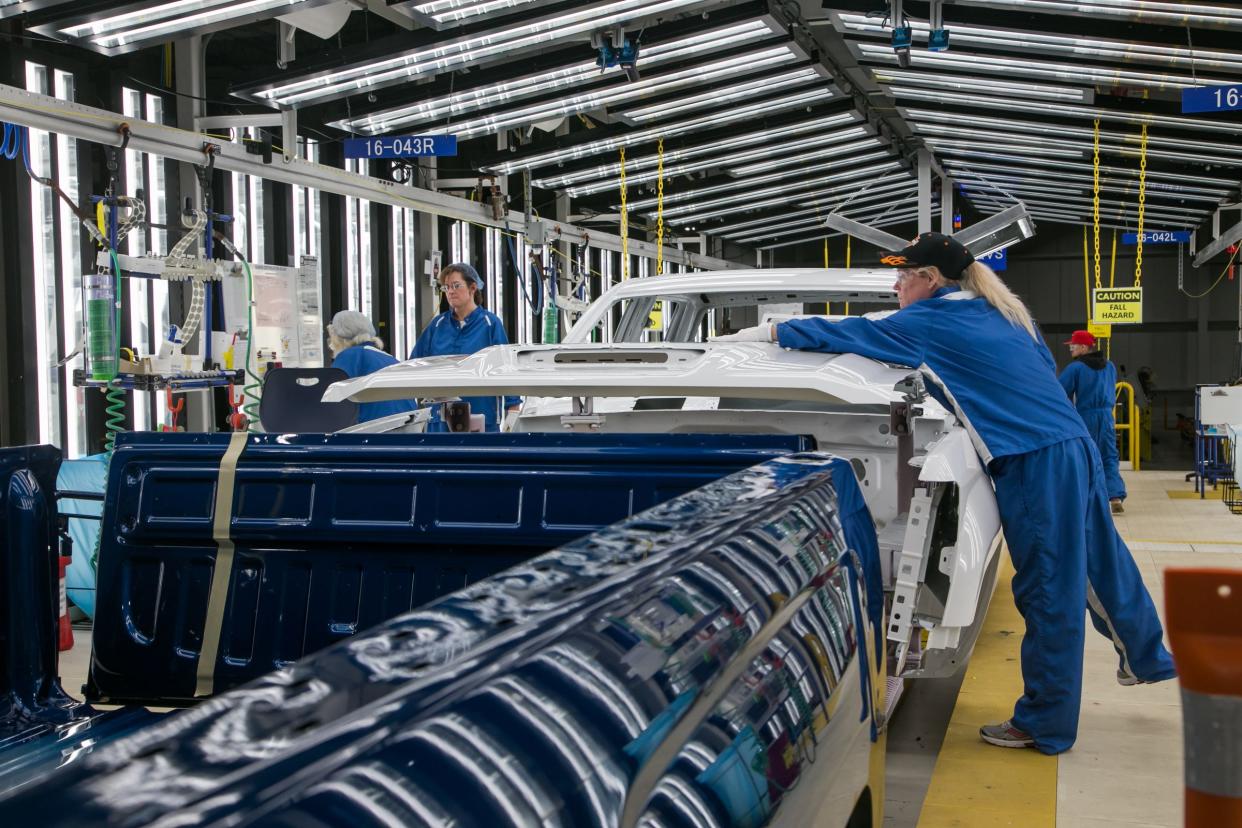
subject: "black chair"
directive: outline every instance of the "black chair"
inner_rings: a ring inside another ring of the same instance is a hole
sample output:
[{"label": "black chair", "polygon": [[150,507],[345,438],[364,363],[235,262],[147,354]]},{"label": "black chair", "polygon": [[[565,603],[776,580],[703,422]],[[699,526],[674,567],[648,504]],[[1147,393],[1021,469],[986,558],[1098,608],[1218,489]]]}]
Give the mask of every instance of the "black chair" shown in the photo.
[{"label": "black chair", "polygon": [[327,387],[335,382],[348,379],[346,372],[338,368],[282,368],[269,369],[264,380],[259,410],[260,421],[264,431],[271,433],[294,433],[298,432],[331,433],[358,422],[358,403],[349,400],[335,403],[323,403],[322,397]]}]

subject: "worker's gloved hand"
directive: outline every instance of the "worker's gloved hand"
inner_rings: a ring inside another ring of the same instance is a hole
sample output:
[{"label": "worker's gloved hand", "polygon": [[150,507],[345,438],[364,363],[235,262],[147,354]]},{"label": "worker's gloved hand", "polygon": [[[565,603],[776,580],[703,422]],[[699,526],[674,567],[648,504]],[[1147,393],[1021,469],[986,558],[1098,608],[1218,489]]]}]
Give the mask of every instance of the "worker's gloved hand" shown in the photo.
[{"label": "worker's gloved hand", "polygon": [[501,432],[511,432],[518,418],[519,412],[516,410],[508,410],[505,415],[502,423],[500,429]]},{"label": "worker's gloved hand", "polygon": [[774,341],[775,326],[769,323],[743,329],[733,334],[722,335],[709,338],[709,341],[761,342],[770,342]]}]

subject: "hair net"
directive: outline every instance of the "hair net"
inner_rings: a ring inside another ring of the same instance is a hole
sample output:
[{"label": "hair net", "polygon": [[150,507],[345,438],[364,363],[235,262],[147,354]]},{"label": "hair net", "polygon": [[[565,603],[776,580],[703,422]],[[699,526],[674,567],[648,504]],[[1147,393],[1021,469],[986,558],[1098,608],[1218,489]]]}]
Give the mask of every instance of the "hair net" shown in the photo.
[{"label": "hair net", "polygon": [[462,262],[449,264],[441,269],[441,279],[446,274],[453,272],[458,272],[461,276],[480,290],[484,287],[482,280],[475,268],[468,263]]},{"label": "hair net", "polygon": [[329,335],[334,336],[349,345],[359,345],[377,341],[376,333],[372,322],[362,313],[352,310],[341,310],[336,313],[327,328]]}]

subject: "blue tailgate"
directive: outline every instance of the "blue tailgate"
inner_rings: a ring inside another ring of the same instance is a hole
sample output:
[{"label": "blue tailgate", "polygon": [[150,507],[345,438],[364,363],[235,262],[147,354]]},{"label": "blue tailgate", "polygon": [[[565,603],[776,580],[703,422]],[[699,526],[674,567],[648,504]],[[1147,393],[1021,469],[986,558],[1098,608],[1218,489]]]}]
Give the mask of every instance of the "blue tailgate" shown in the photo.
[{"label": "blue tailgate", "polygon": [[[812,447],[809,438],[758,435],[250,435],[238,464],[228,533],[236,549],[222,620],[213,684],[217,691],[233,687],[449,592],[731,473],[781,455]],[[89,695],[96,700],[177,703],[193,699],[217,546],[212,530],[216,484],[230,435],[128,434],[121,436],[110,466],[99,557],[97,601]]]}]

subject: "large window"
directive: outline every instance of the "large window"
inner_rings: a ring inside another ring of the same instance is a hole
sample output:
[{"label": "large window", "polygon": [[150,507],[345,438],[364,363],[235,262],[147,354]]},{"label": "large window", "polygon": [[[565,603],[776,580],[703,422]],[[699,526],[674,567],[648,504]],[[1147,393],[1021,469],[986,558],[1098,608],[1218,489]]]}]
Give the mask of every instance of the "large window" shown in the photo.
[{"label": "large window", "polygon": [[393,354],[399,359],[406,359],[409,355],[418,336],[418,314],[417,303],[419,271],[415,245],[418,214],[412,209],[391,207],[392,232],[393,318],[394,322],[393,341],[389,343]]},{"label": "large window", "polygon": [[[147,223],[131,232],[125,240],[123,251],[133,255],[166,255],[169,247],[169,231],[149,225],[167,225],[167,177],[164,159],[127,149],[124,155],[124,193],[131,198],[145,201],[147,213]],[[129,329],[128,341],[140,357],[157,353],[168,329],[169,323],[167,282],[161,279],[129,278],[123,280],[123,298]],[[123,87],[122,92],[122,112],[128,117],[162,123],[164,116],[164,100],[158,96]],[[133,427],[140,430],[153,429],[165,420],[167,409],[165,397],[161,394],[133,392]]]},{"label": "large window", "polygon": [[[266,237],[264,230],[264,193],[261,179],[231,171],[230,178],[232,197],[232,205],[215,204],[215,209],[220,212],[231,212],[233,220],[232,229],[232,238],[235,245],[251,264],[268,264]],[[259,135],[248,127],[246,137],[257,140]]]},{"label": "large window", "polygon": [[[35,340],[32,344],[35,353],[38,437],[39,442],[61,444],[62,400],[60,374],[56,365],[61,353],[59,314],[60,303],[57,289],[56,198],[52,190],[30,182],[30,202],[32,234],[30,256],[34,280],[33,288]],[[29,159],[33,173],[45,177],[53,177],[55,162],[51,136],[42,130],[29,130]],[[26,62],[26,84],[28,90],[47,95],[53,94],[54,79],[47,66]]]},{"label": "large window", "polygon": [[[368,317],[372,317],[371,228],[371,202],[348,197],[345,199],[346,241],[346,295],[348,308],[360,311]],[[369,176],[369,163],[364,159],[349,159],[345,161],[347,171]]]},{"label": "large window", "polygon": [[[299,267],[302,256],[320,256],[320,216],[321,194],[319,190],[300,186],[292,186],[294,227],[293,242],[293,260],[290,265]],[[312,139],[299,138],[300,156],[310,163],[319,163],[319,143]]]}]

